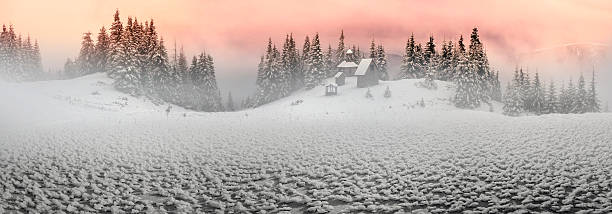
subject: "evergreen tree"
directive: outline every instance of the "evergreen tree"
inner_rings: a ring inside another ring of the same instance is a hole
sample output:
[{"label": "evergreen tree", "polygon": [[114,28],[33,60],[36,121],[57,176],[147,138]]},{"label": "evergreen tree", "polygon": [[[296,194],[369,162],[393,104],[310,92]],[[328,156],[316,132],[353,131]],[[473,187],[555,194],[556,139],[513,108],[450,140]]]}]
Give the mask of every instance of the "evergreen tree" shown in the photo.
[{"label": "evergreen tree", "polygon": [[552,113],[558,113],[559,111],[559,103],[558,99],[556,95],[556,91],[554,81],[551,81],[550,84],[549,88],[547,92],[548,92],[546,96],[546,102],[545,113],[551,114]]},{"label": "evergreen tree", "polygon": [[570,99],[564,83],[562,83],[560,90],[558,101],[559,105],[558,106],[557,114],[558,113],[566,114],[569,113],[569,109],[571,108],[571,103],[569,99]]},{"label": "evergreen tree", "polygon": [[567,113],[577,113],[578,111],[577,105],[578,106],[577,102],[578,100],[576,96],[577,94],[577,90],[574,84],[573,83],[573,79],[572,81],[571,77],[566,90],[566,105],[565,103]]},{"label": "evergreen tree", "polygon": [[331,45],[329,45],[325,57],[324,55],[325,63],[326,77],[330,77],[334,76],[336,72],[335,65],[336,65],[333,58],[334,58],[333,51],[331,47]]},{"label": "evergreen tree", "polygon": [[[120,91],[127,93],[133,96],[137,96],[141,94],[140,74],[137,69],[136,64],[134,57],[136,55],[136,51],[132,45],[132,34],[128,30],[121,34],[121,39],[118,44],[117,49],[111,56],[112,65],[111,72],[112,76],[115,80],[114,84],[116,88]],[[129,26],[131,27],[131,19],[128,19]]]},{"label": "evergreen tree", "polygon": [[532,111],[537,115],[539,115],[545,113],[545,109],[544,111],[546,105],[545,92],[540,81],[539,75],[540,74],[536,72],[533,82],[532,91],[532,101],[531,99],[532,105],[531,103]]},{"label": "evergreen tree", "polygon": [[310,61],[312,57],[311,56],[311,44],[308,35],[306,35],[305,40],[303,46],[301,63],[303,79],[304,84],[306,84],[306,76],[310,69],[309,67],[311,63]]},{"label": "evergreen tree", "polygon": [[336,53],[335,58],[333,61],[335,65],[337,65],[343,61],[345,61],[347,60],[346,55],[346,53],[344,41],[344,35],[343,30],[341,30],[341,34],[339,40],[338,46],[336,50]]},{"label": "evergreen tree", "polygon": [[377,69],[379,73],[379,79],[382,80],[389,80],[389,75],[387,69],[387,60],[385,52],[383,45],[379,45],[377,49],[377,54],[375,59],[374,57],[376,63]]},{"label": "evergreen tree", "polygon": [[121,52],[122,45],[123,29],[123,25],[120,19],[118,10],[115,11],[114,17],[114,21],[111,26],[110,30],[109,41],[109,55],[108,57],[110,61],[107,64],[107,68],[105,68],[111,78],[116,77],[114,72],[118,70],[117,67],[124,65],[120,65],[121,61],[122,55],[127,54]]},{"label": "evergreen tree", "polygon": [[400,77],[404,79],[410,79],[417,78],[418,76],[418,67],[415,60],[415,46],[414,35],[412,34],[410,38],[406,43],[405,52],[402,59],[402,63],[400,67],[401,74]]},{"label": "evergreen tree", "polygon": [[306,89],[311,89],[320,84],[321,80],[324,79],[325,74],[324,67],[323,56],[320,45],[319,37],[318,32],[314,38],[311,47],[309,55],[310,58],[308,67],[309,69],[305,76],[305,85]]},{"label": "evergreen tree", "polygon": [[430,36],[425,48],[424,55],[424,59],[427,64],[431,63],[436,56],[436,53],[434,40],[433,36]]},{"label": "evergreen tree", "polygon": [[376,59],[378,54],[377,52],[376,45],[374,39],[372,39],[370,46],[370,51],[369,58],[374,59]]},{"label": "evergreen tree", "polygon": [[97,41],[94,50],[94,72],[105,72],[107,67],[107,62],[109,57],[110,51],[110,39],[104,27],[102,27],[99,32],[97,37]]},{"label": "evergreen tree", "polygon": [[588,108],[588,93],[587,91],[585,82],[584,77],[581,72],[580,78],[579,76],[578,87],[576,93],[574,97],[575,105],[575,109],[574,113],[583,113],[587,112]]},{"label": "evergreen tree", "polygon": [[597,97],[596,85],[595,78],[595,72],[593,69],[592,75],[592,79],[590,85],[589,92],[588,90],[587,107],[587,112],[600,112],[600,103]]},{"label": "evergreen tree", "polygon": [[479,97],[477,87],[478,89],[478,84],[476,76],[476,72],[474,67],[464,55],[460,55],[459,61],[456,73],[459,75],[455,78],[456,88],[456,92],[454,100],[455,106],[461,108],[465,108],[472,109],[478,107],[480,104],[478,97]]},{"label": "evergreen tree", "polygon": [[95,72],[95,48],[93,40],[91,38],[91,33],[87,32],[86,34],[85,32],[82,38],[83,40],[81,44],[81,48],[77,59],[77,63],[79,67],[80,72],[83,74],[89,74]]},{"label": "evergreen tree", "polygon": [[504,107],[503,105],[504,114],[511,116],[518,116],[523,110],[524,105],[523,100],[520,96],[520,89],[521,85],[520,74],[517,68],[515,71],[513,80],[507,86],[503,99]]}]

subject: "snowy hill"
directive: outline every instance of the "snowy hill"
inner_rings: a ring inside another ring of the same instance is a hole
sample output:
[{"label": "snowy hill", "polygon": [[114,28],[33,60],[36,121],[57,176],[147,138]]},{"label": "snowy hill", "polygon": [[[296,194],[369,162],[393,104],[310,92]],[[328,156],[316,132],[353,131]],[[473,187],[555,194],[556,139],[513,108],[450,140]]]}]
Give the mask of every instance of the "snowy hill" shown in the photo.
[{"label": "snowy hill", "polygon": [[[454,83],[442,81],[435,81],[439,88],[434,90],[418,87],[416,85],[424,79],[409,79],[394,81],[380,81],[379,84],[369,88],[373,98],[365,98],[368,88],[356,88],[356,77],[347,77],[345,85],[338,87],[338,95],[334,96],[325,96],[325,86],[319,86],[310,90],[301,90],[287,97],[257,108],[263,111],[285,112],[290,113],[323,114],[373,114],[386,112],[393,114],[413,110],[420,111],[424,110],[429,111],[470,111],[456,108],[452,103],[451,100],[455,93]],[[502,107],[501,103],[493,102],[493,112],[501,113]],[[388,98],[383,97],[387,86],[391,90],[392,96]],[[484,105],[475,111],[490,111],[489,105]],[[422,100],[425,104],[425,106],[418,105]],[[333,80],[328,78],[327,83]]]},{"label": "snowy hill", "polygon": [[[370,88],[374,99],[365,99],[365,89],[354,88],[354,80],[347,79],[347,85],[339,87],[339,96],[325,97],[323,87],[298,92],[291,96],[258,108],[226,113],[202,113],[176,109],[167,117],[163,106],[156,106],[148,101],[129,97],[125,106],[123,95],[114,90],[104,75],[96,74],[72,80],[25,83],[0,83],[0,181],[0,213],[52,213],[56,212],[119,213],[447,213],[535,213],[543,212],[568,213],[609,213],[612,209],[612,131],[612,114],[558,115],[508,117],[486,110],[458,110],[447,101],[453,91],[448,83],[438,82],[439,90],[432,91],[415,87],[416,80],[385,82]],[[383,92],[388,85],[394,95],[384,99]],[[422,97],[426,107],[414,106]],[[290,105],[297,100],[303,100],[299,105]]]},{"label": "snowy hill", "polygon": [[[112,83],[114,81],[101,72],[73,79],[18,83],[0,82],[0,96],[5,104],[0,106],[0,117],[5,118],[3,122],[20,123],[59,123],[64,121],[97,119],[112,116],[153,113],[162,114],[168,105],[160,106],[155,105],[145,98],[137,98],[129,96],[114,89]],[[181,107],[173,106],[173,111],[183,111]]]}]

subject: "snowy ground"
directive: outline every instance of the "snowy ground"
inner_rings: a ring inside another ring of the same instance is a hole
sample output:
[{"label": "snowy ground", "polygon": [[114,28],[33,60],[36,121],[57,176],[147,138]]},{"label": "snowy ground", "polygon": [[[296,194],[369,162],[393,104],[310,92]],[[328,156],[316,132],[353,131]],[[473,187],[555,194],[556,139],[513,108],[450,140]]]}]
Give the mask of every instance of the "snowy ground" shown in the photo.
[{"label": "snowy ground", "polygon": [[[126,105],[114,102],[123,95],[112,90],[109,80],[101,75],[93,75],[74,80],[14,84],[0,83],[0,187],[0,213],[17,210],[23,212],[62,210],[66,212],[145,211],[240,213],[244,211],[256,213],[327,213],[464,212],[491,213],[525,212],[608,213],[612,211],[612,114],[552,115],[512,118],[497,113],[501,107],[495,103],[491,114],[488,106],[476,111],[457,110],[448,103],[453,87],[440,81],[440,89],[434,91],[413,87],[417,80],[386,82],[371,88],[374,99],[365,99],[365,89],[354,88],[353,79],[339,89],[339,97],[324,97],[321,86],[255,109],[229,113],[195,113],[175,107],[168,117],[165,113],[166,106],[156,106],[144,100],[129,97]],[[387,100],[383,95],[386,85],[392,89],[393,96]],[[423,98],[426,107],[415,105]]]}]

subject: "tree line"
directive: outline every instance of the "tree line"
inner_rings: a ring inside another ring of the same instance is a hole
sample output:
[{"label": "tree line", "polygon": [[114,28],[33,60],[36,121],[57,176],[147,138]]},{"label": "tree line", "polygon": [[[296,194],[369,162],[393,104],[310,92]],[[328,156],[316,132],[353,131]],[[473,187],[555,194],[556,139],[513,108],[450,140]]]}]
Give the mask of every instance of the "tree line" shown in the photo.
[{"label": "tree line", "polygon": [[0,35],[0,77],[12,81],[26,81],[37,80],[43,73],[40,50],[39,45],[37,40],[32,41],[31,37],[28,35],[24,40],[21,34],[17,35],[12,25],[9,25],[8,30],[5,24],[3,26]]},{"label": "tree line", "polygon": [[106,27],[101,27],[95,43],[90,32],[84,34],[78,57],[74,60],[68,59],[64,67],[64,76],[73,77],[99,72],[106,72],[114,81],[114,87],[118,90],[133,96],[145,96],[159,104],[163,101],[199,111],[223,111],[224,107],[221,103],[221,97],[215,75],[215,69],[212,56],[205,52],[193,57],[189,66],[186,57],[181,47],[180,53],[176,54],[176,44],[173,59],[169,58],[163,37],[159,37],[157,31],[154,20],[139,22],[137,18],[128,17],[127,22],[124,27],[117,10],[114,15],[114,19],[107,34]]},{"label": "tree line", "polygon": [[[273,43],[271,38],[269,38],[264,54],[260,57],[260,61],[258,65],[256,82],[257,88],[253,98],[249,97],[242,103],[243,107],[254,107],[259,106],[289,95],[295,91],[303,88],[309,90],[321,84],[324,79],[331,77],[337,73],[336,66],[344,61],[357,63],[366,56],[358,46],[352,45],[352,48],[347,48],[344,42],[345,37],[343,31],[341,31],[337,48],[333,49],[329,44],[327,48],[322,48],[320,38],[317,32],[312,39],[306,34],[301,50],[298,49],[293,34],[287,34],[281,50]],[[370,49],[370,58],[374,58],[377,66],[379,66],[380,78],[384,80],[388,80],[387,67],[387,59],[385,54],[384,45],[375,43],[373,40]],[[348,49],[352,50],[348,53]]]},{"label": "tree line", "polygon": [[538,72],[536,72],[533,80],[530,79],[529,73],[517,68],[514,73],[513,79],[508,82],[504,95],[504,105],[503,110],[504,114],[512,116],[517,116],[523,113],[532,113],[538,115],[556,113],[566,114],[573,113],[577,114],[591,112],[601,112],[600,103],[596,89],[595,72],[593,71],[591,80],[589,85],[587,86],[583,75],[581,74],[576,85],[570,77],[567,87],[564,81],[559,91],[557,90],[554,81],[550,81],[548,87],[543,83]]}]

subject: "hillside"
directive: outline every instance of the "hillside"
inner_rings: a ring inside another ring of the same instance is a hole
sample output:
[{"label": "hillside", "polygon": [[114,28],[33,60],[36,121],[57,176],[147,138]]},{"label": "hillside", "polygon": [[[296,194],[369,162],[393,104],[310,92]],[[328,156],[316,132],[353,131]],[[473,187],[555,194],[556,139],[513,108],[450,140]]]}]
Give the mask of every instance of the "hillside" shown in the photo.
[{"label": "hillside", "polygon": [[[438,82],[439,90],[431,91],[414,87],[415,80],[384,82],[370,89],[375,99],[365,99],[365,89],[356,89],[350,80],[339,88],[339,96],[325,97],[323,87],[301,92],[259,108],[227,113],[201,113],[175,109],[166,117],[165,106],[156,106],[145,100],[129,98],[125,107],[114,102],[123,95],[113,90],[106,77],[98,74],[71,80],[10,84],[0,83],[0,99],[9,101],[0,106],[0,189],[0,213],[13,211],[46,213],[54,211],[75,212],[231,213],[398,213],[420,212],[439,213],[453,212],[480,213],[578,212],[607,213],[612,210],[612,131],[612,114],[551,115],[519,117],[508,117],[485,110],[462,110],[454,108],[447,100],[453,91],[448,83]],[[387,85],[394,95],[387,99],[382,96]],[[422,97],[426,107],[413,106]],[[300,105],[290,105],[297,100],[303,100]]]}]

